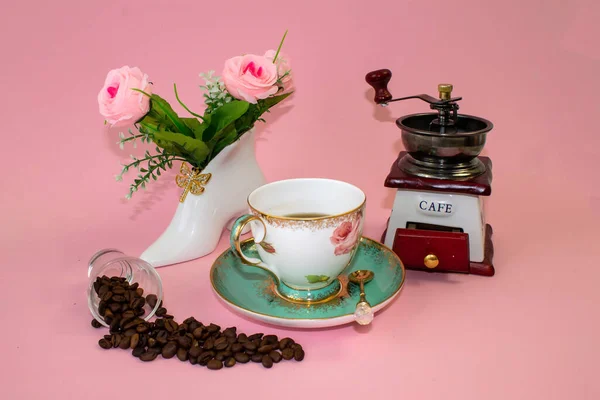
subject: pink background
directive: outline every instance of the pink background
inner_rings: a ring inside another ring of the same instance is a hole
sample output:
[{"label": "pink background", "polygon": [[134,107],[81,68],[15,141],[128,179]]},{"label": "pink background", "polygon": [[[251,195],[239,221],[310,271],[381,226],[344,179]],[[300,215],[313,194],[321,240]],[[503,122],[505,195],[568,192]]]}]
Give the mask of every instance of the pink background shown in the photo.
[{"label": "pink background", "polygon": [[[15,1],[5,4],[0,16],[2,59],[0,69],[2,124],[2,291],[2,392],[5,399],[112,398],[115,384],[126,398],[214,394],[230,398],[285,398],[289,399],[357,397],[423,399],[600,399],[598,372],[600,220],[598,105],[600,58],[597,1],[515,0],[495,1],[220,1],[104,1]],[[359,185],[368,195],[366,235],[378,239],[389,213],[394,194],[382,184],[402,144],[394,118],[428,108],[420,101],[397,103],[385,110],[376,108],[363,75],[374,69],[389,68],[395,73],[389,88],[395,96],[436,92],[436,84],[450,81],[463,99],[460,111],[488,118],[495,124],[484,153],[494,161],[493,194],[487,201],[487,220],[495,227],[495,278],[410,272],[401,296],[365,330],[350,326],[314,331],[292,331],[259,324],[233,314],[220,303],[209,287],[208,272],[214,258],[228,246],[224,235],[216,252],[204,258],[159,270],[165,285],[167,306],[177,317],[197,316],[201,321],[294,337],[308,352],[303,362],[279,364],[269,371],[254,363],[216,372],[168,359],[143,364],[124,351],[105,352],[96,345],[102,331],[92,329],[85,299],[86,262],[97,249],[114,246],[136,256],[161,233],[175,210],[179,193],[170,174],[127,203],[124,199],[132,174],[117,184],[113,177],[132,150],[119,151],[117,131],[105,131],[95,98],[109,69],[125,65],[138,66],[151,76],[157,93],[174,102],[173,81],[191,109],[202,109],[199,72],[215,69],[219,73],[226,58],[245,52],[259,53],[276,46],[285,29],[290,29],[284,49],[292,57],[297,93],[266,118],[268,123],[259,127],[256,154],[268,180],[302,176],[327,176]]]}]

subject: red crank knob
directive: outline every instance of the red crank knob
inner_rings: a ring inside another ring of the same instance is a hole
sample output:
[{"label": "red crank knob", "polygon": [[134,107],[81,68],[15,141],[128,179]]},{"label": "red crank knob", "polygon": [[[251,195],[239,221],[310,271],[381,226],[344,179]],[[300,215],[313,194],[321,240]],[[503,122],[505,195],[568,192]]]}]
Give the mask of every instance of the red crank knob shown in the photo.
[{"label": "red crank knob", "polygon": [[370,85],[375,89],[375,95],[374,100],[377,104],[381,104],[386,103],[392,99],[392,96],[387,87],[392,75],[391,71],[387,69],[381,69],[375,71],[369,72],[365,77],[366,82]]}]

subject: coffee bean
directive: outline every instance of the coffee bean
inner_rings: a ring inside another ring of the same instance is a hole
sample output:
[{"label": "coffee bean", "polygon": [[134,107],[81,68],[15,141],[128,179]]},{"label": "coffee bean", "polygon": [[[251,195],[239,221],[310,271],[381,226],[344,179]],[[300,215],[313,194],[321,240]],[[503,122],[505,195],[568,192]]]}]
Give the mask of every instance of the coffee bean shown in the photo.
[{"label": "coffee bean", "polygon": [[226,337],[220,337],[222,338],[218,338],[214,343],[214,348],[217,350],[223,350],[228,347],[229,344]]},{"label": "coffee bean", "polygon": [[253,342],[245,342],[244,344],[243,342],[243,347],[248,350],[255,351],[257,347],[256,346]]},{"label": "coffee bean", "polygon": [[235,338],[236,336],[236,328],[234,327],[230,327],[226,329],[225,329],[223,333],[224,336],[226,337]]},{"label": "coffee bean", "polygon": [[128,337],[132,337],[133,335],[137,333],[135,329],[129,329],[124,332],[124,336]]},{"label": "coffee bean", "polygon": [[150,294],[146,296],[146,302],[149,306],[149,307],[153,309],[155,307],[158,300],[156,295],[154,294]]},{"label": "coffee bean", "polygon": [[135,333],[131,336],[130,341],[130,347],[131,349],[135,349],[138,345],[140,337],[139,333]]},{"label": "coffee bean", "polygon": [[109,341],[112,341],[112,335],[108,334],[103,336],[104,338],[105,339]]},{"label": "coffee bean", "polygon": [[256,333],[247,337],[248,340],[251,341],[258,339],[260,340],[262,338],[263,334],[264,333]]},{"label": "coffee bean", "polygon": [[101,300],[107,302],[110,300],[113,295],[113,292],[109,291],[107,291],[101,296]]},{"label": "coffee bean", "polygon": [[203,347],[196,346],[195,347],[191,347],[188,352],[189,356],[196,357],[200,356],[201,353],[205,351],[201,348]]},{"label": "coffee bean", "polygon": [[162,330],[158,332],[155,339],[159,344],[163,345],[167,343],[169,335],[167,331]]},{"label": "coffee bean", "polygon": [[304,350],[300,347],[301,348],[296,348],[294,351],[294,359],[297,361],[301,361],[303,360],[305,355]]},{"label": "coffee bean", "polygon": [[224,362],[224,366],[228,368],[233,367],[236,363],[236,359],[234,357],[230,357]]},{"label": "coffee bean", "polygon": [[182,322],[187,325],[188,325],[192,323],[192,322],[196,322],[195,318],[192,316],[190,317],[189,317]]},{"label": "coffee bean", "polygon": [[140,317],[144,315],[146,311],[144,309],[140,309],[136,311],[136,316]]},{"label": "coffee bean", "polygon": [[102,301],[100,301],[98,308],[98,313],[102,316],[104,316],[105,313],[107,308],[107,303]]},{"label": "coffee bean", "polygon": [[296,350],[298,348],[302,349],[302,346],[301,345],[297,343],[294,343],[288,347],[293,348],[291,349]]},{"label": "coffee bean", "polygon": [[124,336],[121,340],[119,346],[119,348],[123,349],[127,349],[130,348],[130,337]]},{"label": "coffee bean", "polygon": [[120,310],[122,313],[127,311],[131,309],[130,308],[128,304],[129,303],[122,303],[121,306],[121,310]]},{"label": "coffee bean", "polygon": [[167,319],[172,319],[170,320],[174,319],[174,316],[169,314],[164,314],[162,317],[162,318]]},{"label": "coffee bean", "polygon": [[266,344],[273,344],[277,342],[278,341],[278,337],[275,335],[267,335],[262,338],[265,342],[266,340]]},{"label": "coffee bean", "polygon": [[192,339],[188,336],[179,336],[177,340],[180,347],[188,349],[192,346]]},{"label": "coffee bean", "polygon": [[122,327],[126,330],[131,328],[135,328],[138,325],[144,322],[142,319],[136,317],[135,319],[130,322],[129,322]]},{"label": "coffee bean", "polygon": [[214,370],[218,370],[222,368],[223,366],[223,365],[222,361],[215,359],[211,360],[210,360],[207,365],[208,369]]},{"label": "coffee bean", "polygon": [[260,347],[256,350],[260,353],[265,354],[266,354],[272,351],[273,350],[273,346],[269,345],[265,345]]},{"label": "coffee bean", "polygon": [[97,294],[101,285],[100,281],[96,280],[93,284],[93,285],[94,290]]},{"label": "coffee bean", "polygon": [[214,358],[216,354],[212,351],[206,351],[202,353],[201,353],[199,357],[197,358],[200,360],[207,362]]},{"label": "coffee bean", "polygon": [[126,311],[122,314],[122,316],[123,320],[127,321],[132,319],[135,318],[135,314],[134,311],[130,310]]},{"label": "coffee bean", "polygon": [[94,318],[91,322],[91,326],[95,328],[99,328],[103,326],[100,322],[95,319]]},{"label": "coffee bean", "polygon": [[126,301],[125,297],[122,295],[117,294],[113,294],[112,299],[114,301],[120,303],[122,303]]},{"label": "coffee bean", "polygon": [[143,323],[136,326],[136,331],[139,333],[144,333],[148,331],[149,330],[149,326],[147,323]]},{"label": "coffee bean", "polygon": [[135,282],[129,286],[129,289],[135,291],[139,287],[139,283],[137,282]]},{"label": "coffee bean", "polygon": [[278,363],[281,361],[282,357],[281,353],[278,353],[280,352],[274,350],[269,353],[270,358],[274,361],[272,362]]},{"label": "coffee bean", "polygon": [[267,354],[266,354],[262,356],[262,365],[266,368],[271,368],[273,365],[273,361],[269,355]]},{"label": "coffee bean", "polygon": [[[112,292],[116,295],[121,295],[125,293],[125,289],[123,287],[119,286],[115,286],[114,288],[113,286]],[[117,301],[119,300],[114,300]]]},{"label": "coffee bean", "polygon": [[131,304],[133,300],[132,295],[130,291],[126,291],[124,294],[124,295],[126,302],[127,303],[131,305]]},{"label": "coffee bean", "polygon": [[217,325],[212,323],[207,327],[207,331],[211,333],[215,333],[219,331],[220,331],[221,327]]},{"label": "coffee bean", "polygon": [[240,363],[245,363],[249,362],[250,358],[247,354],[239,352],[240,353],[235,353],[234,356],[235,360]]},{"label": "coffee bean", "polygon": [[118,332],[121,327],[121,319],[119,318],[115,318],[108,316],[110,317],[106,317],[106,319],[107,323],[110,319],[110,331],[113,332]]},{"label": "coffee bean", "polygon": [[244,346],[240,343],[233,343],[231,347],[231,351],[235,353],[242,351],[243,347]]},{"label": "coffee bean", "polygon": [[236,343],[237,341],[236,337],[227,337],[227,343],[230,344]]},{"label": "coffee bean", "polygon": [[262,362],[263,355],[259,353],[257,353],[253,355],[252,354],[251,359],[252,361],[257,363]]},{"label": "coffee bean", "polygon": [[132,355],[139,358],[146,350],[145,351],[144,347],[137,347],[132,351]]},{"label": "coffee bean", "polygon": [[242,334],[239,334],[237,339],[238,343],[244,343],[248,341],[248,338],[246,334],[244,333],[240,333]]},{"label": "coffee bean", "polygon": [[188,359],[188,351],[185,349],[181,348],[177,350],[177,358],[181,361],[187,361]]},{"label": "coffee bean", "polygon": [[148,346],[150,347],[154,347],[158,345],[158,343],[155,338],[150,337],[148,340]]},{"label": "coffee bean", "polygon": [[178,324],[172,319],[170,319],[165,322],[165,328],[166,328],[168,332],[174,332],[177,330],[178,326]]},{"label": "coffee bean", "polygon": [[156,316],[161,317],[167,314],[167,309],[163,307],[161,307],[155,312]]},{"label": "coffee bean", "polygon": [[193,335],[196,339],[200,339],[201,338],[203,333],[203,328],[201,327],[199,327],[193,330]]},{"label": "coffee bean", "polygon": [[168,359],[174,357],[177,352],[177,347],[176,343],[172,342],[168,342],[162,349],[162,357]]},{"label": "coffee bean", "polygon": [[284,338],[279,341],[279,347],[282,351],[290,345],[295,343],[294,342],[292,339],[288,338]]},{"label": "coffee bean", "polygon": [[155,360],[157,357],[158,355],[159,354],[153,351],[148,351],[144,353],[139,357],[140,359],[141,360],[146,362]]},{"label": "coffee bean", "polygon": [[119,334],[116,334],[112,335],[112,343],[114,348],[120,347],[119,346],[120,342],[122,338],[123,337]]},{"label": "coffee bean", "polygon": [[103,339],[100,339],[98,343],[101,348],[106,349],[110,349],[112,346],[112,344],[108,341],[106,339],[102,338]]},{"label": "coffee bean", "polygon": [[215,358],[216,359],[220,361],[224,361],[226,357],[225,354],[225,352],[221,351],[220,351],[216,353]]},{"label": "coffee bean", "polygon": [[108,307],[113,313],[117,313],[121,311],[121,304],[117,303],[110,303],[108,306]]},{"label": "coffee bean", "polygon": [[156,328],[159,329],[164,329],[165,327],[165,320],[161,319],[159,319],[154,322]]},{"label": "coffee bean", "polygon": [[186,324],[187,328],[187,331],[193,333],[197,328],[201,327],[201,324],[199,322],[195,321],[191,321],[191,322]]},{"label": "coffee bean", "polygon": [[109,286],[107,285],[102,285],[99,289],[97,293],[100,298],[107,292],[110,290]]},{"label": "coffee bean", "polygon": [[136,296],[141,296],[139,297],[143,296],[143,292],[144,293],[143,289],[138,287],[135,291]]},{"label": "coffee bean", "polygon": [[214,340],[211,338],[210,338],[204,343],[203,347],[205,350],[209,350],[213,349],[214,345]]},{"label": "coffee bean", "polygon": [[282,358],[286,360],[292,360],[290,359],[294,358],[294,350],[288,347],[289,348],[285,348],[282,352]]},{"label": "coffee bean", "polygon": [[199,362],[201,361],[197,358],[195,357],[189,357],[189,361],[191,365],[195,365],[200,363],[201,365],[205,365]]}]

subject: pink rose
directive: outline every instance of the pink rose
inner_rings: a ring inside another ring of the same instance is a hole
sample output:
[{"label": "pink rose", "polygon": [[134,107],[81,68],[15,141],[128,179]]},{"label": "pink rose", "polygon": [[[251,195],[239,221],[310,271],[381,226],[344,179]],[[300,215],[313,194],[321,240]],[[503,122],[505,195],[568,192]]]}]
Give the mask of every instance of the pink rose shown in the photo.
[{"label": "pink rose", "polygon": [[[282,52],[280,52],[277,57],[276,62],[279,84],[283,89],[282,94],[290,91],[293,89],[293,85],[291,71],[291,62],[289,56]],[[265,54],[266,58],[272,61],[276,53],[276,50],[268,50]]]},{"label": "pink rose", "polygon": [[359,212],[353,222],[347,221],[343,222],[340,226],[337,227],[330,238],[331,243],[336,246],[334,252],[335,255],[341,255],[349,253],[355,246],[359,239],[359,235],[361,219],[361,215]]},{"label": "pink rose", "polygon": [[147,75],[143,73],[139,68],[135,67],[131,68],[126,65],[118,69],[114,69],[109,72],[107,76],[103,87],[98,94],[99,111],[111,126],[121,126],[136,122],[140,119],[149,111],[150,103],[149,97],[132,89],[140,89],[151,95],[151,86]]},{"label": "pink rose", "polygon": [[234,97],[251,103],[256,104],[258,99],[264,99],[276,93],[278,89],[276,85],[277,79],[277,68],[272,62],[265,57],[251,54],[234,57],[227,60],[222,75],[223,81],[228,92]]}]

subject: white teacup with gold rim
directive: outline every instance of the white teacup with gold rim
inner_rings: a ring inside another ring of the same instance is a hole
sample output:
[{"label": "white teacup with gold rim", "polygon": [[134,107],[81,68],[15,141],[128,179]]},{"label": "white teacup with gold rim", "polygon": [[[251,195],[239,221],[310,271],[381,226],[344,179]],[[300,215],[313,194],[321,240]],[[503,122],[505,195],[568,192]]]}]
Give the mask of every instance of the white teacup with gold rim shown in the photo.
[{"label": "white teacup with gold rim", "polygon": [[[296,178],[269,183],[254,190],[248,197],[249,213],[237,219],[234,224],[230,239],[231,248],[241,259],[243,263],[267,269],[277,277],[279,294],[290,300],[311,302],[323,301],[336,295],[341,287],[338,277],[352,259],[363,231],[366,197],[363,191],[353,185],[342,181],[320,178]],[[249,223],[260,259],[249,257],[242,253],[240,243],[241,232]]]}]

